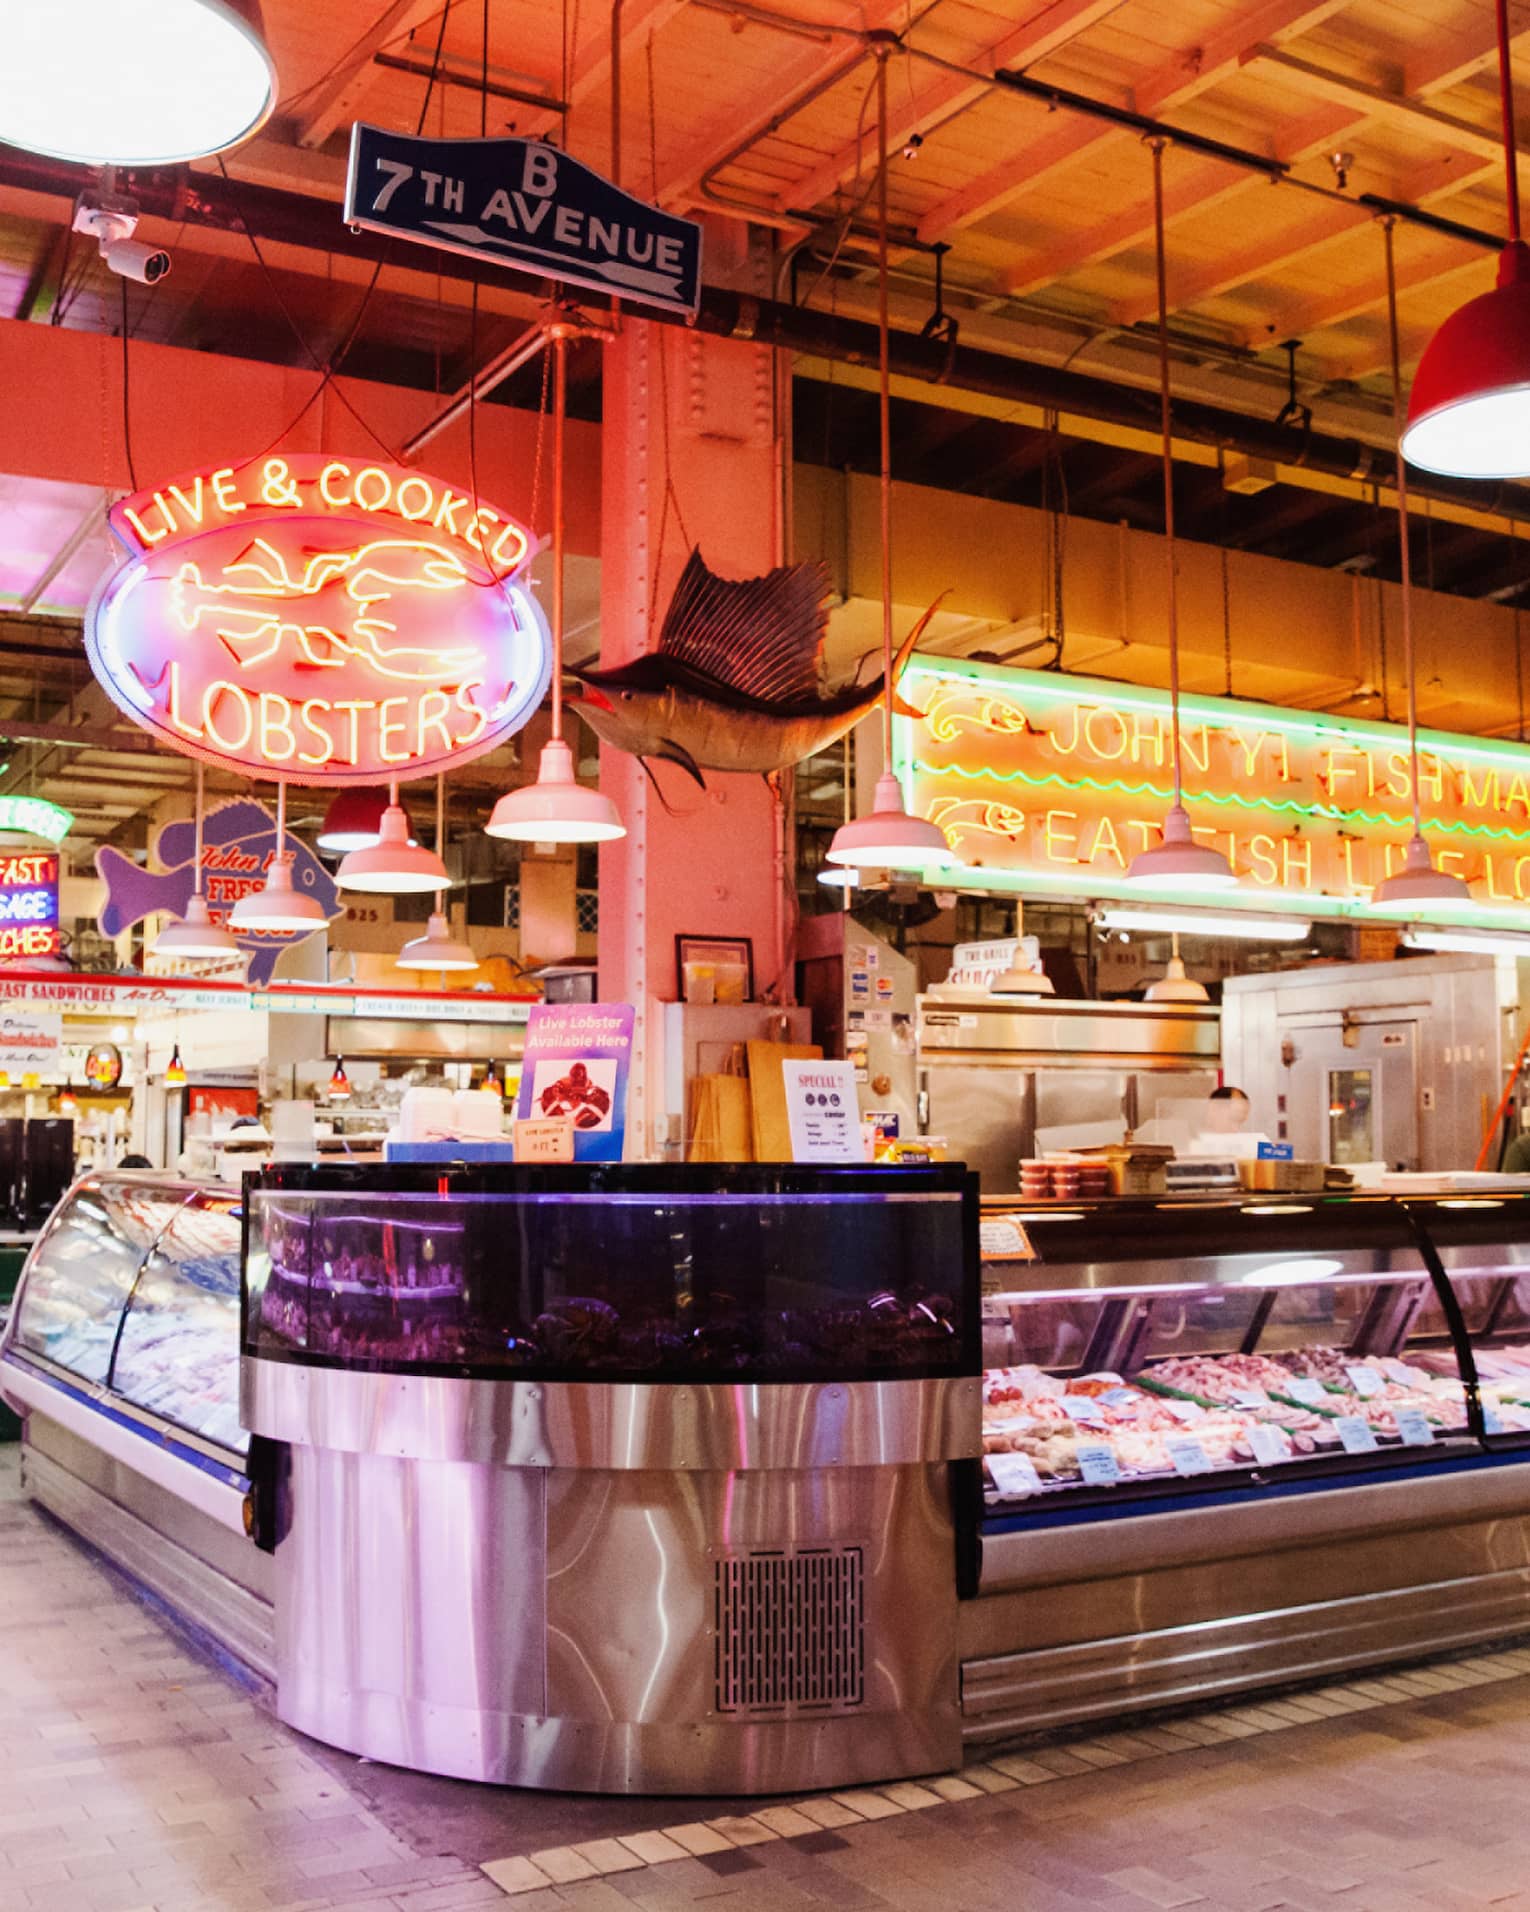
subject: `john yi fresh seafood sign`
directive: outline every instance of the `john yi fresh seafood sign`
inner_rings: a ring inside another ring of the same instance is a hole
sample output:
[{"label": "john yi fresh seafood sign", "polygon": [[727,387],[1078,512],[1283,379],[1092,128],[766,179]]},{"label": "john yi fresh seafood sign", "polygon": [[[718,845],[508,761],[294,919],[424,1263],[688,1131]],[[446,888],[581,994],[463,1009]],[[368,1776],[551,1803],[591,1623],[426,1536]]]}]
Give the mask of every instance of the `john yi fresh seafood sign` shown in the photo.
[{"label": "john yi fresh seafood sign", "polygon": [[[984,889],[1108,898],[1146,893],[1123,879],[1133,856],[1155,841],[1171,793],[1171,730],[1167,695],[1135,686],[916,656],[905,671],[900,692],[923,716],[895,719],[895,754],[915,808],[941,826]],[[1232,700],[1188,697],[1181,700],[1186,802],[1199,839],[1225,852],[1247,893],[1260,893],[1266,906],[1328,916],[1358,914],[1373,885],[1399,865],[1411,827],[1411,779],[1406,731],[1397,726],[1321,716]],[[1426,833],[1439,866],[1471,881],[1479,902],[1509,910],[1530,900],[1530,746],[1427,731],[1421,735],[1421,789]]]},{"label": "john yi fresh seafood sign", "polygon": [[86,646],[94,672],[122,710],[171,747],[244,774],[307,783],[366,783],[421,777],[486,752],[526,722],[541,700],[551,666],[547,627],[524,579],[532,542],[524,528],[491,506],[434,477],[386,464],[296,454],[197,471],[123,499],[108,516],[127,558],[98,591],[87,615]]}]

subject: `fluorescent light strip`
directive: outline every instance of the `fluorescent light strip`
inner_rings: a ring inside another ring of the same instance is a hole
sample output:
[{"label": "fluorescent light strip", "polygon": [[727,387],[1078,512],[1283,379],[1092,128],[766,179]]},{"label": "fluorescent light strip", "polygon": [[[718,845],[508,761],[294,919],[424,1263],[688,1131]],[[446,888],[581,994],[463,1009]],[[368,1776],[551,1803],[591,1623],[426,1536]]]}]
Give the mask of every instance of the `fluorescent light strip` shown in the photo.
[{"label": "fluorescent light strip", "polygon": [[1096,921],[1105,928],[1151,932],[1176,932],[1182,936],[1191,935],[1283,942],[1304,940],[1311,932],[1311,920],[1299,916],[1263,915],[1247,912],[1215,912],[1176,908],[1172,906],[1152,907],[1110,903],[1099,908]]},{"label": "fluorescent light strip", "polygon": [[1401,941],[1407,948],[1435,952],[1466,953],[1507,953],[1530,957],[1530,933],[1494,929],[1450,928],[1411,923],[1402,933]]}]

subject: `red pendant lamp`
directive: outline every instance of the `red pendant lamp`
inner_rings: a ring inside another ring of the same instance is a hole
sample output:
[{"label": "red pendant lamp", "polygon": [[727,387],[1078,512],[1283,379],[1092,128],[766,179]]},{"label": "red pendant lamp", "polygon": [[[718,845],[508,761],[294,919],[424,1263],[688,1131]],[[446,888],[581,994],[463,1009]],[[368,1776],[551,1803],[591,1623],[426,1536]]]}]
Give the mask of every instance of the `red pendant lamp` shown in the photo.
[{"label": "red pendant lamp", "polygon": [[1521,239],[1507,0],[1496,0],[1499,82],[1507,205],[1507,242],[1500,255],[1496,287],[1457,310],[1436,332],[1417,367],[1401,442],[1404,457],[1420,468],[1456,477],[1504,479],[1530,476],[1530,249]]},{"label": "red pendant lamp", "polygon": [[327,1095],[330,1102],[341,1102],[350,1100],[353,1093],[352,1085],[345,1071],[343,1057],[337,1057],[334,1069],[327,1085]]}]

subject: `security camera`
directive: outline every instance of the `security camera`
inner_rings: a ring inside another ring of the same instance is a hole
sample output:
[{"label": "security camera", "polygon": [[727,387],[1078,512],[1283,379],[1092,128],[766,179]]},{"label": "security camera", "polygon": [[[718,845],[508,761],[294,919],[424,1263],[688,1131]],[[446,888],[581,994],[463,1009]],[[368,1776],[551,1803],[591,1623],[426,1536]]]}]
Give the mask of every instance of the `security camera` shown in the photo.
[{"label": "security camera", "polygon": [[99,254],[109,270],[118,275],[145,284],[154,285],[171,271],[172,260],[169,252],[131,239],[120,239],[102,243]]},{"label": "security camera", "polygon": [[172,262],[169,253],[132,239],[139,217],[137,205],[125,197],[103,195],[97,201],[82,197],[75,207],[72,229],[96,238],[102,262],[116,275],[146,284],[155,284],[170,271]]}]

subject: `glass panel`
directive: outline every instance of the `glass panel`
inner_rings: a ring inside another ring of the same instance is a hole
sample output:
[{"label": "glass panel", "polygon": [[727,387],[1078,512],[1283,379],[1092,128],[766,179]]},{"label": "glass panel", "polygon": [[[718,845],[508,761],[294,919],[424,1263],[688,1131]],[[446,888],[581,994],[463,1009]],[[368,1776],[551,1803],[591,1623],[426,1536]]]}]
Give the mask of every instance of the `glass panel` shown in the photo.
[{"label": "glass panel", "polygon": [[[698,1192],[675,1192],[679,1172],[626,1169],[599,1193],[575,1170],[559,1193],[511,1184],[502,1193],[453,1185],[428,1194],[377,1171],[353,1193],[300,1187],[260,1189],[252,1197],[247,1342],[253,1351],[386,1367],[409,1366],[554,1378],[801,1380],[972,1373],[977,1371],[976,1270],[968,1262],[971,1195],[960,1171],[913,1171],[936,1184],[914,1193],[907,1170],[851,1172],[866,1187],[857,1193],[807,1192],[833,1172],[762,1169],[725,1172],[737,1189],[717,1193],[718,1175],[692,1176]],[[272,1171],[294,1183],[333,1172]]]},{"label": "glass panel", "polygon": [[1139,1359],[1235,1352],[1242,1346],[1264,1297],[1253,1288],[1227,1287],[1158,1296],[1149,1304],[1146,1328],[1139,1351]]},{"label": "glass panel", "polygon": [[239,1326],[240,1226],[233,1199],[208,1198],[178,1213],[142,1272],[126,1315],[112,1377],[114,1389],[133,1403],[161,1415],[180,1427],[242,1454],[247,1440],[239,1421]]},{"label": "glass panel", "polygon": [[1373,1133],[1374,1109],[1372,1069],[1330,1070],[1328,1117],[1329,1141],[1328,1161],[1336,1165],[1371,1162],[1378,1159]]},{"label": "glass panel", "polygon": [[106,1381],[122,1306],[147,1252],[190,1194],[186,1187],[146,1188],[126,1182],[84,1182],[41,1237],[27,1273],[19,1309],[14,1345],[52,1360],[87,1381]]}]

